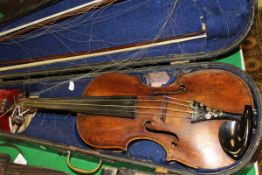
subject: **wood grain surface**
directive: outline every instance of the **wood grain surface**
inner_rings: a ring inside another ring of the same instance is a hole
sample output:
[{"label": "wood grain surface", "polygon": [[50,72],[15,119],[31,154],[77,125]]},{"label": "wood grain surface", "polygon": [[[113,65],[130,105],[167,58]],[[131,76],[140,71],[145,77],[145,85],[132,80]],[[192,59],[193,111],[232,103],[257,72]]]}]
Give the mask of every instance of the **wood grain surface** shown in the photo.
[{"label": "wood grain surface", "polygon": [[262,90],[262,9],[261,7],[258,11],[256,18],[256,21],[252,28],[252,29],[249,35],[245,41],[242,46],[244,56],[246,65],[246,70],[248,74],[252,76],[252,77],[256,82],[260,89]]},{"label": "wood grain surface", "polygon": [[[244,56],[246,64],[246,70],[249,75],[255,80],[260,89],[260,90],[262,94],[262,0],[259,0],[259,5],[260,7],[257,13],[256,20],[255,24],[254,24],[250,33],[248,37],[242,46]],[[262,146],[260,143],[260,147],[257,152],[257,156],[259,167],[259,172],[262,173]]]},{"label": "wood grain surface", "polygon": [[[161,145],[166,150],[166,160],[179,162],[190,167],[210,169],[221,168],[232,164],[235,160],[231,159],[225,152],[221,146],[218,137],[220,127],[225,120],[215,120],[207,122],[200,122],[192,124],[189,120],[192,116],[189,103],[193,100],[201,102],[213,108],[238,114],[242,113],[244,105],[252,105],[252,96],[250,92],[243,81],[231,73],[222,70],[208,69],[182,74],[173,83],[168,86],[156,88],[146,86],[136,77],[118,73],[112,73],[102,74],[89,83],[84,93],[84,96],[136,96],[137,100],[135,103],[135,118],[132,120],[125,118],[118,118],[110,116],[89,115],[83,114],[78,114],[77,119],[77,126],[79,134],[83,141],[90,146],[101,149],[108,149],[127,150],[128,144],[136,140],[151,140]],[[184,90],[180,89],[182,84]]]}]

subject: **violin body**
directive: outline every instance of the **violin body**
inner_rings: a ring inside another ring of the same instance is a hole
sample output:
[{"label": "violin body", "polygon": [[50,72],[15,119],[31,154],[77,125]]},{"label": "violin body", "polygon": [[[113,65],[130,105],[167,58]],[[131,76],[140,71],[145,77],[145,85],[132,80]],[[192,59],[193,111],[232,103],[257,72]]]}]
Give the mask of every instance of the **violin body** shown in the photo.
[{"label": "violin body", "polygon": [[[210,169],[228,166],[236,162],[224,152],[219,141],[218,136],[219,129],[221,125],[226,120],[216,120],[192,123],[186,117],[190,118],[192,114],[173,111],[172,108],[177,110],[176,104],[172,104],[172,99],[181,99],[190,101],[194,100],[202,102],[209,106],[231,112],[238,113],[243,113],[243,105],[252,105],[252,95],[243,80],[229,72],[221,70],[202,70],[180,75],[175,82],[170,85],[159,88],[149,87],[145,85],[136,77],[118,73],[110,73],[101,75],[95,78],[86,88],[82,96],[135,96],[138,98],[136,102],[136,113],[134,119],[124,118],[118,118],[110,116],[77,114],[77,126],[80,136],[85,143],[95,148],[104,149],[114,149],[126,151],[131,142],[139,140],[151,140],[159,144],[166,150],[166,161],[176,161],[185,165],[196,168],[205,168]],[[167,96],[169,100],[163,101]]]},{"label": "violin body", "polygon": [[[245,105],[254,106],[252,95],[249,89],[242,79],[227,71],[221,70],[209,69],[207,70],[201,70],[188,73],[181,73],[172,84],[162,87],[150,87],[142,83],[138,77],[119,73],[105,73],[93,79],[86,87],[82,97],[77,99],[71,99],[70,104],[67,98],[61,99],[57,98],[52,100],[48,99],[37,100],[33,99],[18,99],[21,95],[21,91],[17,90],[4,90],[0,91],[0,97],[14,104],[16,103],[21,106],[21,110],[39,108],[59,111],[63,110],[71,112],[78,111],[76,120],[78,133],[83,141],[88,145],[98,149],[106,149],[127,151],[130,143],[141,140],[150,140],[157,143],[162,146],[166,153],[166,161],[170,162],[175,161],[192,168],[216,169],[232,165],[236,160],[229,156],[223,148],[219,139],[219,130],[223,124],[229,120],[213,120],[194,122],[191,121],[194,111],[190,110],[193,107],[187,102],[197,101],[205,104],[206,106],[233,113],[241,114]],[[0,124],[1,130],[9,130],[9,117],[12,112],[4,112],[4,107],[1,113],[2,116]],[[234,140],[229,140],[232,147],[236,144]],[[7,105],[6,111],[13,105]],[[109,101],[114,97],[115,101]],[[108,110],[106,113],[100,111]]]}]

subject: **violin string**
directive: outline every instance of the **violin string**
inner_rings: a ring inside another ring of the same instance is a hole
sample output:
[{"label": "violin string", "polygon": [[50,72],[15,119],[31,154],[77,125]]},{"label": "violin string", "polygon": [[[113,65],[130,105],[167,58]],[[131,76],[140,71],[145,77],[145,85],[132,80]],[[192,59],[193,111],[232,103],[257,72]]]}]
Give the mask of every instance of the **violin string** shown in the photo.
[{"label": "violin string", "polygon": [[[65,105],[72,104],[80,105],[89,104],[84,102],[94,102],[98,101],[101,102],[105,102],[109,101],[107,102],[113,101],[115,102],[128,101],[126,100],[121,99],[117,100],[111,100],[107,99],[109,100],[83,100],[82,103],[79,103],[79,100],[72,100],[66,101],[66,100],[62,102],[63,103],[57,101],[54,103],[51,104],[67,104]],[[188,108],[192,107],[190,105],[186,105],[178,102],[174,102],[166,100],[137,100],[139,101],[132,99],[128,100],[129,101],[146,102],[155,102],[166,103],[171,105],[175,105],[187,108]],[[47,103],[47,104],[51,102],[49,101],[38,101],[28,100],[30,101],[26,101],[25,104],[29,103],[33,104],[34,103]]]},{"label": "violin string", "polygon": [[[162,100],[151,100],[139,99],[140,102],[162,102],[162,103],[161,107],[154,107],[142,106],[138,106],[135,108],[146,109],[156,109],[163,110],[163,104],[167,103],[169,105],[173,105],[180,106],[184,108],[188,108],[192,106],[189,105],[192,104],[192,101],[183,100],[176,98],[175,98],[168,96],[164,96],[164,99]],[[39,98],[41,99],[35,98],[28,98],[29,102],[32,103],[41,103],[41,105],[49,104],[50,100],[56,100],[56,104],[65,105],[73,105],[71,104],[78,105],[90,105],[102,107],[108,106],[106,107],[133,107],[131,106],[127,106],[111,105],[107,105],[87,104],[79,104],[79,99],[68,99],[71,103],[59,103],[57,102],[63,100],[63,102],[66,101],[65,99],[61,98],[53,99],[55,98]],[[195,113],[191,110],[184,110],[177,108],[165,108],[165,109],[173,112],[188,113],[190,114]],[[157,113],[141,112],[132,111],[135,113],[141,113],[165,115],[172,117],[184,118],[188,118],[190,117],[174,116],[173,116],[169,114]],[[91,102],[94,101],[111,101],[113,100],[111,99],[85,99],[83,98],[82,100]],[[115,99],[112,101],[127,101],[126,99]],[[130,99],[129,97],[128,101],[133,101],[137,101],[137,99]],[[149,98],[146,96],[139,96],[141,97],[145,97]],[[131,111],[125,111],[128,112],[133,112]],[[187,104],[185,103],[191,103],[189,104],[185,105]],[[78,102],[76,103],[72,103],[73,102]],[[123,109],[122,112],[124,112]]]},{"label": "violin string", "polygon": [[[94,101],[102,101],[100,102],[109,101],[137,101],[137,99],[128,98],[126,99],[96,99],[80,98],[76,99],[72,98],[73,99],[67,98],[69,99],[63,98],[39,98],[41,99],[35,98],[29,98],[25,100],[36,101],[66,101],[68,100],[70,102],[79,102],[80,100],[85,101],[93,102]],[[166,97],[162,100],[155,100],[139,99],[140,98],[146,97],[149,98],[146,96],[139,96],[138,101],[145,102],[166,102],[174,104],[180,104],[182,106],[191,106],[189,105],[193,103],[193,101],[185,100],[180,99],[171,97],[169,96],[164,96]]]},{"label": "violin string", "polygon": [[[98,100],[96,101],[101,100],[98,98],[103,98],[103,97],[106,99],[102,99],[105,100],[109,100],[107,99],[105,98],[110,97],[112,97],[112,98],[116,97],[116,98],[112,100],[124,100],[126,99],[121,99],[121,97],[124,98],[126,97],[127,98],[131,100],[132,100],[131,98],[137,97],[137,99],[144,98],[148,98],[161,97],[159,96],[135,96],[129,95],[131,96],[126,95],[128,96],[89,96],[77,97],[78,98],[73,97],[69,97],[53,98],[42,98],[32,97],[34,98],[30,97],[25,99],[30,100],[65,100],[69,99],[70,100],[75,100],[73,99],[77,100],[81,99],[90,100]],[[175,101],[179,101],[185,103],[192,103],[192,101],[173,97],[165,95],[161,96],[165,99],[169,99]],[[91,98],[96,98],[97,97],[97,99],[93,99]],[[158,93],[157,91],[156,93]]]},{"label": "violin string", "polygon": [[[129,110],[124,110],[114,109],[110,109],[110,112],[124,112],[129,113],[142,114],[155,115],[159,115],[160,117],[164,115],[164,116],[176,118],[182,119],[186,119],[191,120],[191,117],[181,116],[172,115],[167,113],[159,112],[158,113],[141,111]],[[188,112],[182,111],[176,111],[182,113],[186,113]],[[93,109],[98,109],[96,108],[90,108]],[[193,111],[192,113],[194,113]]]},{"label": "violin string", "polygon": [[174,101],[178,101],[191,104],[192,102],[193,101],[185,100],[184,100],[177,98],[169,96],[164,96],[167,98]]},{"label": "violin string", "polygon": [[[143,99],[144,98],[150,98],[152,97],[145,96],[141,96],[137,97],[140,99],[130,97],[126,97],[126,98],[127,99],[98,99],[104,97],[99,97],[96,99],[91,99],[87,97],[79,98],[80,99],[68,98],[30,98],[24,99],[25,101],[24,105],[27,106],[38,105],[45,105],[47,106],[51,104],[52,105],[70,105],[87,106],[91,107],[89,106],[106,107],[118,107],[129,108],[133,108],[134,106],[115,105],[99,104],[88,104],[88,102],[94,102],[99,101],[97,102],[124,101],[128,101],[149,102],[161,102],[161,107],[141,106],[136,106],[136,109],[150,109],[163,110],[163,108],[166,110],[173,112],[187,113],[192,114],[195,112],[191,110],[185,110],[185,108],[191,108],[191,103],[192,105],[193,101],[185,100],[168,96],[163,96],[162,100],[155,99],[157,100]],[[187,118],[189,117],[175,116],[170,116],[170,114],[156,113],[143,112],[139,111],[140,112],[134,111],[127,111],[120,110],[120,111],[124,112],[145,113],[150,114],[154,114],[169,115],[167,116],[174,117]],[[166,109],[163,104],[179,106],[179,109],[178,107],[174,108],[167,107]],[[95,98],[97,96],[91,96]],[[114,111],[111,108],[110,111]],[[22,102],[23,105],[23,99],[21,102]],[[85,103],[82,102],[87,102]]]},{"label": "violin string", "polygon": [[[100,104],[84,103],[80,103],[77,101],[78,103],[75,103],[71,101],[69,102],[57,102],[57,100],[54,104],[53,102],[52,105],[70,105],[87,106],[93,106],[110,107],[134,107],[138,108],[153,109],[159,109],[160,107],[142,106],[141,105],[139,106],[121,105],[107,104]],[[23,104],[27,106],[30,105],[40,105],[38,104],[45,105],[50,105],[50,102],[48,101],[28,101]],[[191,106],[182,104],[171,102],[171,103],[167,101],[158,100],[158,102],[165,102],[170,105],[174,105],[183,107],[184,108],[191,108],[189,107]],[[144,101],[149,102],[155,102],[157,101],[149,100],[142,100],[144,103]],[[175,108],[165,108],[168,110],[172,111]],[[91,102],[93,101],[89,101],[87,102]],[[140,102],[139,100],[138,102]]]},{"label": "violin string", "polygon": [[[78,106],[89,106],[89,110],[91,105],[91,107],[94,106],[99,108],[97,109],[101,109],[101,107],[113,107],[128,108],[145,109],[150,109],[163,110],[163,109],[162,105],[161,107],[143,106],[134,106],[118,105],[108,105],[92,104],[78,104],[64,103],[60,103],[57,105],[64,105],[62,106],[68,105],[73,106],[77,105]],[[193,114],[194,112],[195,111],[189,110],[184,110],[177,108],[172,108],[168,107],[164,109],[173,112],[179,112]],[[30,106],[37,105],[39,108],[49,106],[47,105],[51,105],[50,104],[46,102],[47,103],[40,103],[34,102],[36,103],[29,103],[24,105],[26,106]],[[111,111],[113,109],[107,109]]]},{"label": "violin string", "polygon": [[[133,106],[117,105],[106,105],[90,104],[79,104],[63,103],[58,104],[61,105],[68,105],[75,106],[73,105],[89,106],[106,107],[117,107],[130,108],[134,108],[134,107],[138,109],[160,109],[161,111],[162,107],[158,107],[144,106]],[[194,112],[191,110],[183,110],[176,108],[164,108],[167,110],[173,112],[183,112],[192,114]],[[28,103],[30,104],[26,104],[30,106],[31,105],[47,105],[42,103],[36,103],[32,104]]]},{"label": "violin string", "polygon": [[[89,104],[87,103],[83,104],[79,104],[79,99],[74,100],[70,99],[70,103],[65,103],[64,101],[66,100],[62,99],[56,100],[55,98],[56,102],[54,105],[56,104],[59,105],[71,105],[90,106],[109,107],[126,107],[130,108],[134,106],[131,106],[107,105]],[[157,102],[162,102],[162,104],[165,102],[169,104],[170,105],[176,105],[181,106],[184,108],[189,108],[190,106],[191,105],[187,105],[176,102],[177,98],[171,98],[167,96],[164,97],[168,98],[172,100],[170,103],[170,101],[165,99],[163,100],[143,100],[139,99],[139,101],[154,102],[159,101]],[[40,104],[42,105],[49,104],[50,100],[48,99],[42,100],[41,98],[40,100],[36,99],[31,99],[31,103],[30,101],[29,104],[26,105],[34,104],[38,105]],[[174,112],[181,112],[188,113],[192,114],[194,112],[191,110],[184,110],[177,108],[165,108],[165,110],[168,110]],[[146,109],[157,109],[162,110],[163,106],[161,104],[161,107],[154,107],[142,106],[138,106],[135,108]],[[113,101],[109,99],[102,99],[104,100],[98,99],[82,99],[82,100],[90,102],[93,101]],[[125,99],[114,99],[114,101],[128,101]],[[58,101],[60,101],[63,100],[63,103],[58,103]],[[129,101],[132,100],[137,100],[135,99],[128,99]],[[74,101],[78,103],[73,103]],[[183,101],[184,103],[184,100],[180,100]],[[187,100],[186,102],[188,102]],[[34,101],[35,100],[37,101]]]}]

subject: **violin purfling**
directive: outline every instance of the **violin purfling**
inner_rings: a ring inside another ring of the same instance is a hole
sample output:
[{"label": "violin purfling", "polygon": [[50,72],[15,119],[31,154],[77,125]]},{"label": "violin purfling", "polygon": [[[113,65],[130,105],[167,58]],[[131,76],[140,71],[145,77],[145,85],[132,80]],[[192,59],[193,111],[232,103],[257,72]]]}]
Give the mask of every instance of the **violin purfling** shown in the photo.
[{"label": "violin purfling", "polygon": [[[87,145],[100,149],[109,149],[127,151],[129,144],[135,141],[142,140],[150,140],[159,144],[166,150],[166,161],[175,161],[187,166],[195,168],[213,169],[229,166],[242,157],[249,145],[251,137],[251,130],[253,126],[253,106],[252,95],[244,81],[228,71],[211,69],[207,70],[201,70],[188,73],[181,73],[178,77],[172,84],[162,87],[157,88],[148,86],[142,83],[138,77],[119,73],[105,73],[94,78],[86,87],[82,97],[46,98],[30,98],[20,97],[20,90],[4,90],[0,91],[0,96],[2,100],[0,111],[5,117],[1,118],[1,128],[8,129],[3,127],[7,120],[3,119],[10,117],[16,132],[23,123],[28,113],[32,113],[40,109],[76,113],[77,126],[78,132],[81,138]],[[16,98],[16,105],[13,105],[14,95]],[[11,108],[12,110],[4,113],[4,112]]]}]

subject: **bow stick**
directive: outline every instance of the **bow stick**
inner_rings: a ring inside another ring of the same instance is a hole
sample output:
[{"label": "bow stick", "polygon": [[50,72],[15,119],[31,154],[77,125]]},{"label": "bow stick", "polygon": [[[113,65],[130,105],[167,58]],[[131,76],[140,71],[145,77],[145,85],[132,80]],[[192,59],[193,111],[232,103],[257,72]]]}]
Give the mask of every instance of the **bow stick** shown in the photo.
[{"label": "bow stick", "polygon": [[74,16],[78,15],[82,13],[87,12],[96,8],[111,4],[117,1],[118,0],[93,0],[93,1],[85,3],[80,5],[52,15],[39,19],[35,21],[24,24],[14,28],[9,29],[5,31],[0,32],[0,42],[2,42],[22,35],[47,25],[53,24],[57,22],[68,18]]},{"label": "bow stick", "polygon": [[[105,56],[108,55],[121,53],[134,51],[139,50],[152,48],[156,47],[169,45],[182,42],[194,40],[198,39],[207,38],[206,27],[206,25],[203,19],[203,17],[199,17],[202,25],[202,30],[198,32],[194,32],[186,34],[180,35],[172,36],[165,38],[149,41],[137,43],[133,43],[125,45],[108,48],[104,48],[95,50],[80,52],[75,55],[76,54],[54,56],[36,59],[34,59],[38,61],[28,60],[19,60],[18,62],[23,64],[14,65],[10,66],[0,67],[0,72],[5,71],[34,67],[51,64],[63,62],[73,61],[90,58],[101,56]],[[8,61],[3,63],[8,64]]]}]

